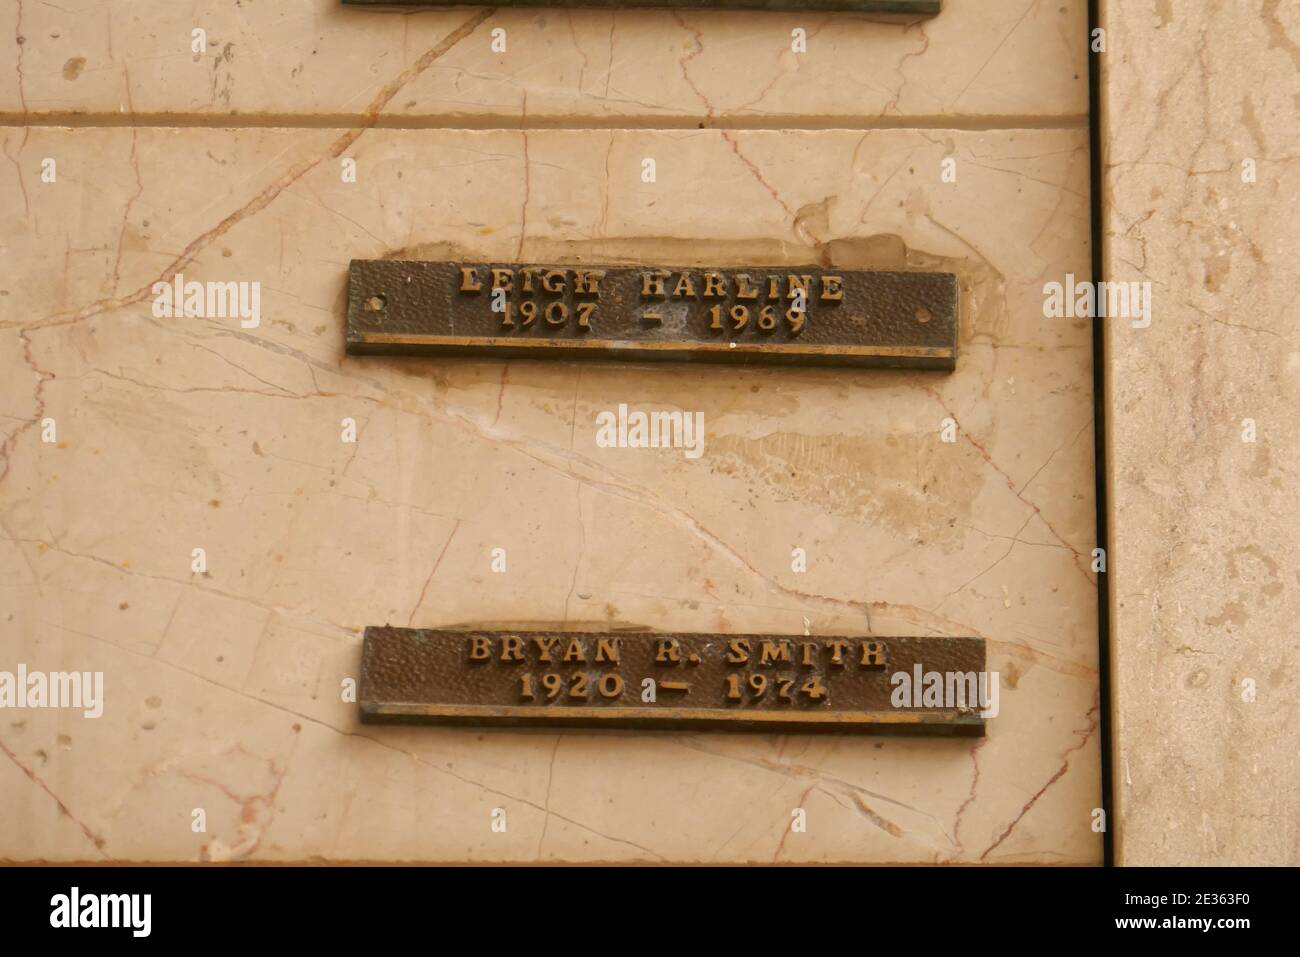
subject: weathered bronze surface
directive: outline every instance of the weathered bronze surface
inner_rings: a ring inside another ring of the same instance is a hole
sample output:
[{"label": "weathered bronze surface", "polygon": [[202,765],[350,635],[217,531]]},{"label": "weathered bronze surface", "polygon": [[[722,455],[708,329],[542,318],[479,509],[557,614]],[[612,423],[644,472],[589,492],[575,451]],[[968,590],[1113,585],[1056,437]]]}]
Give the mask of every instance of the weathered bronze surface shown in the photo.
[{"label": "weathered bronze surface", "polygon": [[957,281],[948,273],[851,271],[808,266],[715,268],[592,265],[566,266],[375,260],[353,260],[350,267],[346,351],[355,354],[467,355],[663,360],[953,368],[957,352]]},{"label": "weathered bronze surface", "polygon": [[[499,0],[492,2],[485,0],[461,0],[460,5],[508,7],[611,7],[619,8],[658,7],[689,9],[695,8],[846,11],[879,15],[892,18],[912,18],[932,16],[940,12],[942,0]],[[445,6],[450,5],[439,0],[342,0],[347,5],[382,6]]]},{"label": "weathered bronze surface", "polygon": [[[786,733],[841,732],[981,736],[985,728],[975,693],[956,699],[957,707],[894,706],[891,700],[899,672],[912,680],[928,673],[978,676],[985,668],[985,640],[966,637],[808,637],[790,636],[420,630],[385,626],[366,628],[358,700],[362,722],[555,727],[734,730]],[[654,700],[645,700],[652,681]]]}]

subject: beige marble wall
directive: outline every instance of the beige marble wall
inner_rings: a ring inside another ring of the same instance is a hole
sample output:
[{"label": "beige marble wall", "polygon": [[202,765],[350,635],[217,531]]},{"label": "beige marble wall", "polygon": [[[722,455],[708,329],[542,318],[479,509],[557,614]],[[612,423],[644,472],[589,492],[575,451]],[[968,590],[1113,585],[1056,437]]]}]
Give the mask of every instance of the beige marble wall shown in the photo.
[{"label": "beige marble wall", "polygon": [[[108,703],[99,720],[56,709],[0,713],[0,858],[75,860],[657,860],[1097,863],[1100,859],[1097,657],[1093,547],[1091,350],[1086,322],[1042,319],[1042,282],[1089,269],[1087,135],[1069,57],[1045,65],[1043,46],[1083,30],[1080,4],[1016,4],[975,26],[970,4],[953,2],[941,18],[911,29],[822,16],[828,49],[788,70],[766,43],[788,49],[788,19],[721,15],[630,15],[608,47],[609,13],[500,15],[517,32],[555,37],[555,56],[509,68],[469,50],[493,24],[468,11],[348,18],[326,3],[309,24],[334,65],[294,91],[282,80],[264,5],[241,7],[230,101],[219,107],[185,79],[190,54],[159,64],[158,32],[189,31],[172,11],[111,32],[24,4],[19,85],[6,96],[27,110],[90,111],[63,128],[11,124],[0,130],[0,185],[17,200],[0,209],[0,413],[6,438],[0,476],[3,667],[103,670]],[[471,622],[712,631],[984,635],[1002,682],[1001,712],[982,741],[699,734],[500,733],[461,729],[361,727],[338,689],[357,667],[361,628],[381,622],[434,626]],[[953,269],[962,278],[962,353],[956,373],[344,358],[342,327],[347,260],[388,255]],[[704,412],[705,455],[597,448],[594,415],[621,402]],[[262,324],[154,317],[150,285],[179,271],[188,278],[262,282]],[[568,129],[329,129],[329,114],[380,115],[405,103],[435,120],[454,104],[497,128],[525,121],[508,91],[524,90]],[[797,130],[646,128],[642,108],[603,92],[607,77],[680,125],[714,124],[753,106],[803,118]],[[132,90],[135,116],[111,120],[117,95],[82,86],[97,56],[101,74],[175,78]],[[294,113],[275,128],[190,122],[231,109]],[[76,79],[49,76],[63,68],[65,34],[101,36]],[[853,93],[816,79],[823,55],[868,72]],[[949,128],[891,129],[903,102],[916,115],[953,114]],[[493,547],[507,548],[509,573],[489,573]],[[808,572],[791,572],[793,546],[808,548]],[[356,418],[360,441],[340,442],[342,418]],[[358,161],[358,182],[342,182],[340,158]],[[847,110],[858,128],[817,129]],[[808,811],[807,833],[790,832],[793,808]],[[714,84],[693,101],[675,84],[693,82]],[[191,573],[192,548],[206,549],[207,572]],[[940,441],[946,417],[959,422],[958,442]],[[751,72],[726,67],[746,55],[765,64]],[[656,159],[657,182],[640,180],[643,158]],[[489,828],[495,807],[509,815],[505,834]],[[42,159],[57,160],[57,181],[41,181]],[[939,178],[946,157],[957,159],[956,183]],[[207,811],[206,832],[191,830],[193,808]],[[349,88],[344,69],[376,85]]]},{"label": "beige marble wall", "polygon": [[1300,864],[1300,782],[1296,621],[1300,619],[1300,530],[1295,519],[1300,455],[1300,350],[1297,346],[1296,257],[1300,250],[1300,127],[1297,123],[1300,9],[1285,3],[1184,4],[1105,0],[1104,131],[1105,272],[1108,279],[1151,283],[1154,307],[1149,328],[1118,320],[1107,325],[1110,424],[1115,746],[1118,861],[1125,864]]},{"label": "beige marble wall", "polygon": [[[376,115],[393,124],[507,125],[633,123],[695,126],[698,121],[771,126],[818,124],[857,127],[868,120],[949,127],[1014,116],[1024,125],[1047,125],[1087,113],[1085,0],[946,0],[943,15],[905,27],[852,14],[651,10],[421,9],[382,12],[345,6],[335,0],[234,4],[210,0],[182,4],[145,0],[123,5],[84,0],[45,4],[28,1],[0,9],[0,36],[23,36],[18,68],[0,73],[0,111],[19,116],[158,114],[211,123],[238,113],[246,122],[291,116],[350,122]],[[192,53],[190,39],[195,28],[206,30],[207,53]],[[791,30],[804,29],[809,53],[793,53]],[[491,49],[493,29],[504,29],[505,51]]]}]

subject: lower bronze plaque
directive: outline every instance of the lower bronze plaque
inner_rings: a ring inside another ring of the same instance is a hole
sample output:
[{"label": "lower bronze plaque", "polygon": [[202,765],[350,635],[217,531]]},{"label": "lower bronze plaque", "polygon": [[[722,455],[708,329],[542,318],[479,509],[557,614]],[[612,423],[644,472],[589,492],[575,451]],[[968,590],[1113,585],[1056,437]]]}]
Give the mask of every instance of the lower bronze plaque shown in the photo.
[{"label": "lower bronze plaque", "polygon": [[354,259],[350,267],[346,350],[353,354],[466,355],[783,363],[811,365],[893,366],[953,369],[957,355],[958,297],[956,276],[948,273],[852,271],[807,266],[718,268],[573,265],[559,266]]},{"label": "lower bronze plaque", "polygon": [[367,628],[363,643],[359,704],[361,721],[514,726],[768,731],[781,733],[854,732],[982,736],[988,693],[984,639],[965,637],[796,637],[792,636],[419,630],[384,626]]}]

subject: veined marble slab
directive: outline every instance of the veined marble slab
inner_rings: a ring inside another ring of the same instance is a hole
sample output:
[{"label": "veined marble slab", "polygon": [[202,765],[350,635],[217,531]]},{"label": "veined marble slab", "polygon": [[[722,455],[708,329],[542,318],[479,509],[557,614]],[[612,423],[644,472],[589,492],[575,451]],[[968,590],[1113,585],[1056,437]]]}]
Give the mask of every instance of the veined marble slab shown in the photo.
[{"label": "veined marble slab", "polygon": [[[1043,282],[1089,269],[1086,131],[403,131],[11,128],[0,131],[0,189],[17,199],[0,209],[0,400],[6,457],[0,468],[0,569],[4,657],[34,669],[103,671],[103,717],[52,709],[0,713],[0,858],[67,860],[659,860],[1099,863],[1099,758],[1090,337],[1087,321],[1043,318]],[[1001,680],[1000,711],[981,742],[686,734],[491,733],[484,730],[362,727],[340,689],[357,671],[362,627],[378,624],[586,627],[756,633],[981,635]],[[343,320],[348,260],[386,256],[487,260],[801,263],[956,272],[962,293],[962,360],[956,372],[731,369],[707,375],[692,367],[344,357]],[[600,448],[596,416],[619,405],[702,413],[704,451]],[[261,283],[259,323],[154,315],[154,285],[185,281]],[[57,159],[57,182],[40,181],[43,157]],[[807,832],[790,832],[792,809],[807,811]],[[940,179],[947,157],[957,159],[957,182]],[[642,181],[643,159],[656,159],[656,182]],[[807,571],[792,570],[792,549],[805,549]],[[507,832],[490,829],[495,808],[507,813]]]},{"label": "veined marble slab", "polygon": [[939,16],[907,25],[855,13],[682,10],[502,9],[482,8],[370,10],[328,0],[235,4],[217,1],[118,4],[69,0],[58,4],[12,3],[0,8],[0,36],[23,38],[9,47],[15,68],[0,70],[0,112],[11,116],[89,113],[99,122],[129,122],[132,115],[191,122],[296,122],[341,125],[369,122],[397,125],[629,125],[629,121],[694,127],[697,122],[774,127],[924,122],[928,126],[1082,124],[1087,113],[1086,0],[947,0]]}]

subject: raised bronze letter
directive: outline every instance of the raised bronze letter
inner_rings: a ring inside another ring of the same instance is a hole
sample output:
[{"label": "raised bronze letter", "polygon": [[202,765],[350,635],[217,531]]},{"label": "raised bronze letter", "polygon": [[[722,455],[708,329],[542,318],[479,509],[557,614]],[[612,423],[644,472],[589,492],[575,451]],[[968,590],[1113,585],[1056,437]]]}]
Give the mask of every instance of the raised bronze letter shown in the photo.
[{"label": "raised bronze letter", "polygon": [[696,298],[696,291],[689,272],[682,272],[674,288],[673,293],[674,298],[688,297],[692,298]]},{"label": "raised bronze letter", "polygon": [[843,656],[844,651],[850,646],[850,642],[843,640],[834,640],[826,643],[826,647],[832,651],[831,664],[837,667],[842,667],[844,663]]},{"label": "raised bronze letter", "polygon": [[664,271],[644,271],[642,275],[642,289],[641,294],[643,298],[664,297],[664,280],[670,275]]},{"label": "raised bronze letter", "polygon": [[599,296],[599,290],[598,285],[599,281],[605,274],[603,270],[576,270],[574,276],[574,290],[576,294],[591,295]]},{"label": "raised bronze letter", "polygon": [[673,638],[665,638],[658,641],[655,659],[655,663],[679,663],[681,659],[680,654],[680,645],[677,639]]},{"label": "raised bronze letter", "polygon": [[501,288],[508,292],[512,290],[513,274],[513,270],[506,268],[493,268],[491,271],[493,280],[492,287],[494,289]]},{"label": "raised bronze letter", "polygon": [[885,667],[886,661],[884,642],[874,641],[863,642],[860,664],[865,667]]},{"label": "raised bronze letter", "polygon": [[721,273],[713,271],[708,271],[704,273],[705,284],[703,294],[704,298],[726,298],[726,283],[725,278]]}]

